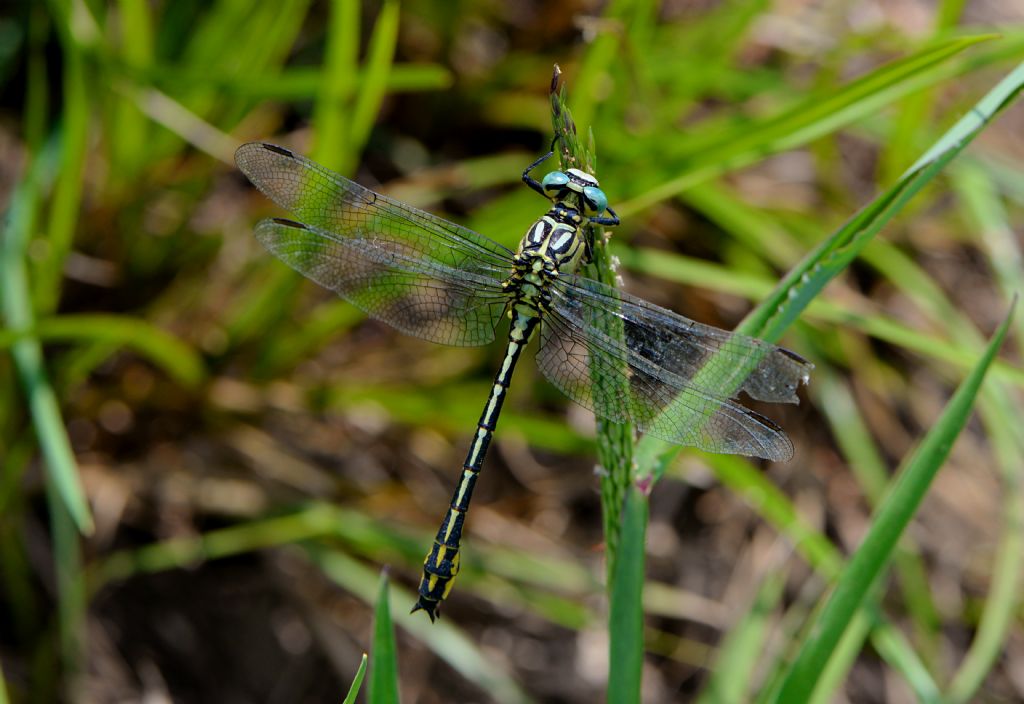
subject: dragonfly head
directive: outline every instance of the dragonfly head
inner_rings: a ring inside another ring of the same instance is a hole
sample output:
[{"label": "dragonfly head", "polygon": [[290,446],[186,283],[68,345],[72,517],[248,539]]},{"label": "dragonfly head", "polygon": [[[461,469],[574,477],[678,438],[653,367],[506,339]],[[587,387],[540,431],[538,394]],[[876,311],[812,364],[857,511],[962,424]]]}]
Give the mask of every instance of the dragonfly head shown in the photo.
[{"label": "dragonfly head", "polygon": [[591,216],[598,216],[607,209],[607,197],[599,187],[597,179],[583,171],[573,168],[563,171],[554,171],[547,174],[543,179],[541,183],[546,194],[556,203],[566,200],[571,196],[575,196],[579,201],[586,215]]}]

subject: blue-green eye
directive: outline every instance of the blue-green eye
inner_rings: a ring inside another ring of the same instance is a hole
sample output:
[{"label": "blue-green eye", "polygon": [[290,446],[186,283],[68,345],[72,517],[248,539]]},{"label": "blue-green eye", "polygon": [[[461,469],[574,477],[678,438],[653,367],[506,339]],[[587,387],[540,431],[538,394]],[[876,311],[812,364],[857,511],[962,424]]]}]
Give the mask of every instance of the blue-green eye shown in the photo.
[{"label": "blue-green eye", "polygon": [[569,182],[569,177],[564,173],[559,171],[555,171],[547,174],[542,180],[542,186],[545,191],[555,191],[560,190],[566,186]]},{"label": "blue-green eye", "polygon": [[608,204],[606,196],[601,189],[591,186],[586,186],[583,190],[584,201],[587,208],[597,214],[599,214],[605,210]]}]

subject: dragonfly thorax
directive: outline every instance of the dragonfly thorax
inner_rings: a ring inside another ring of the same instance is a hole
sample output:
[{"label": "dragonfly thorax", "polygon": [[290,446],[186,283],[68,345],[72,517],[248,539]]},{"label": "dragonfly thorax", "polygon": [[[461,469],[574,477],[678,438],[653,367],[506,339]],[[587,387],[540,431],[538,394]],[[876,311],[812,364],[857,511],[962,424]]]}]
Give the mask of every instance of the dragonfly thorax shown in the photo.
[{"label": "dragonfly thorax", "polygon": [[525,270],[573,273],[578,266],[584,247],[581,235],[581,225],[584,219],[578,211],[562,203],[556,203],[548,212],[534,223],[520,242],[517,259]]}]

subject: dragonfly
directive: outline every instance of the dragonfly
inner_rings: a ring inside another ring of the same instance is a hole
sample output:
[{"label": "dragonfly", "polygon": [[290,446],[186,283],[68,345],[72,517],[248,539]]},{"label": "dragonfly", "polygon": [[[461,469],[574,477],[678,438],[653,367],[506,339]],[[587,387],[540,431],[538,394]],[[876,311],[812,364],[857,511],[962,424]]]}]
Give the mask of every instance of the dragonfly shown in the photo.
[{"label": "dragonfly", "polygon": [[[554,152],[542,156],[523,170],[522,182],[549,201],[547,211],[529,227],[515,252],[472,230],[366,188],[284,147],[253,141],[236,151],[236,165],[259,190],[296,219],[270,218],[257,223],[254,236],[283,263],[403,333],[446,345],[475,346],[491,343],[503,318],[510,318],[505,352],[472,438],[450,506],[426,556],[414,611],[423,610],[434,621],[459,572],[461,541],[468,508],[517,363],[529,341],[538,338],[537,365],[548,380],[575,402],[614,422],[630,422],[636,429],[677,444],[777,461],[790,460],[794,447],[778,424],[736,402],[740,391],[758,401],[798,403],[796,388],[808,382],[812,365],[795,353],[769,343],[702,324],[578,273],[592,253],[593,226],[618,226],[619,219],[594,176],[576,168],[550,171],[539,182],[530,174]],[[614,380],[615,394],[601,387]]]}]

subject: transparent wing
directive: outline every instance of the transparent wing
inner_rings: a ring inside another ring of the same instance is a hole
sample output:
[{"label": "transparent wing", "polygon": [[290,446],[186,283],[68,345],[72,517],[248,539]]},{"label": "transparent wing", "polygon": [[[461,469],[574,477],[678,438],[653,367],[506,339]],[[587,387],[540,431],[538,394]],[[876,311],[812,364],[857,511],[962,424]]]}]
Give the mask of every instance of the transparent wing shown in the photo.
[{"label": "transparent wing", "polygon": [[[792,353],[759,340],[729,333],[691,320],[593,280],[571,276],[554,282],[550,309],[543,319],[538,364],[546,377],[573,400],[612,421],[630,421],[641,430],[666,440],[720,453],[741,454],[782,461],[792,457],[793,447],[781,429],[769,420],[729,400],[742,390],[755,399],[776,402],[797,402],[796,386],[807,381],[812,365]],[[617,329],[621,340],[606,331]]]},{"label": "transparent wing", "polygon": [[271,219],[262,221],[256,226],[256,238],[272,253],[294,269],[351,302],[372,317],[387,323],[404,333],[443,344],[466,346],[487,344],[494,339],[494,330],[506,306],[507,298],[499,282],[490,277],[456,269],[428,259],[393,240],[347,238],[291,220]]},{"label": "transparent wing", "polygon": [[475,345],[490,343],[506,300],[501,284],[513,270],[512,251],[464,227],[382,196],[283,148],[263,143],[248,143],[239,148],[235,158],[240,169],[266,195],[303,222],[273,219],[259,224],[256,235],[264,245],[293,268],[354,303],[364,311],[406,333],[444,344]]},{"label": "transparent wing", "polygon": [[242,145],[235,153],[236,164],[260,190],[278,205],[292,213],[296,220],[344,238],[381,239],[401,243],[405,250],[456,269],[505,278],[510,273],[513,253],[501,245],[469,229],[369,190],[342,176],[282,147],[256,142]]}]

